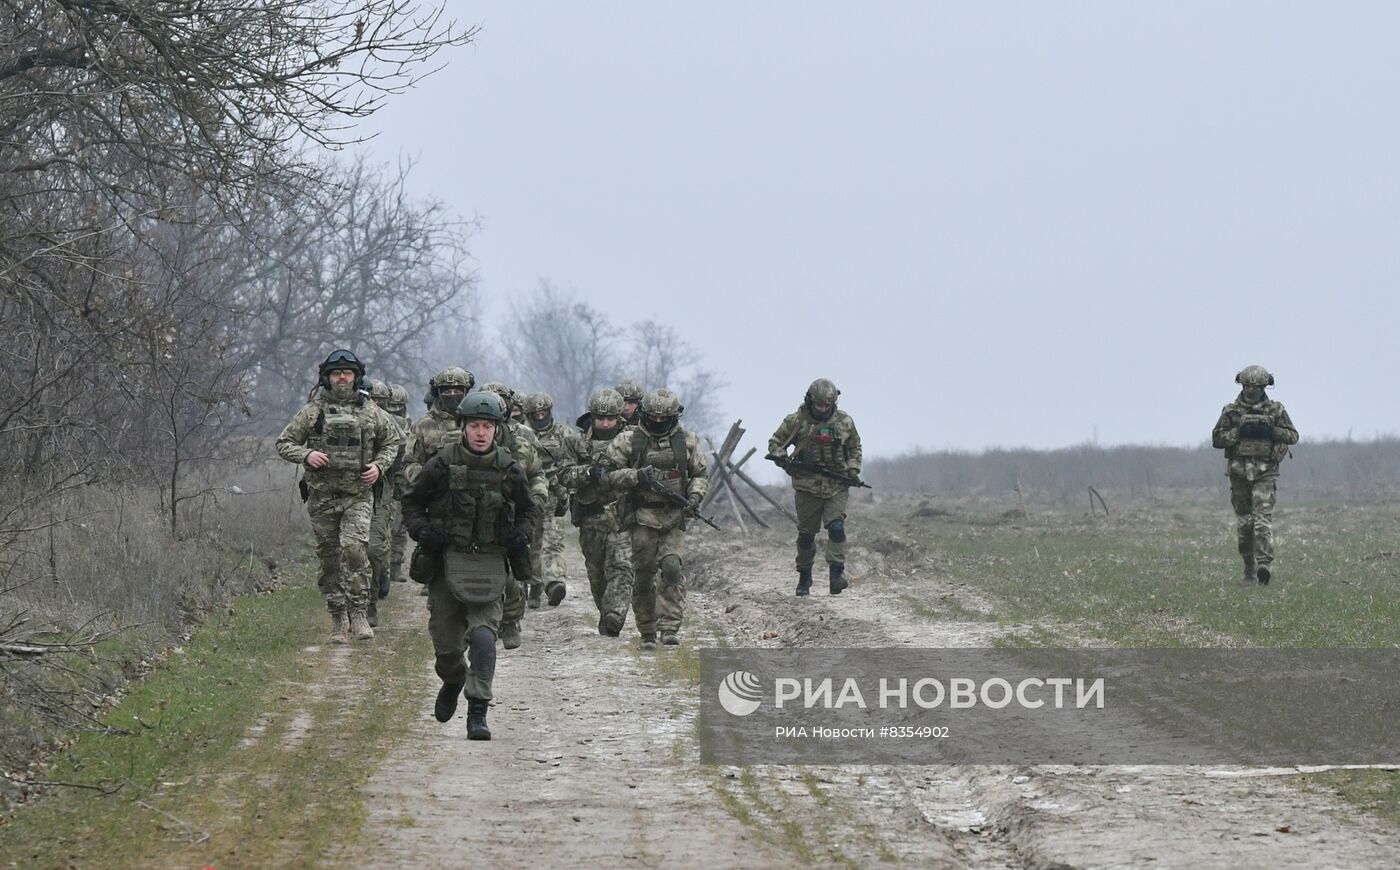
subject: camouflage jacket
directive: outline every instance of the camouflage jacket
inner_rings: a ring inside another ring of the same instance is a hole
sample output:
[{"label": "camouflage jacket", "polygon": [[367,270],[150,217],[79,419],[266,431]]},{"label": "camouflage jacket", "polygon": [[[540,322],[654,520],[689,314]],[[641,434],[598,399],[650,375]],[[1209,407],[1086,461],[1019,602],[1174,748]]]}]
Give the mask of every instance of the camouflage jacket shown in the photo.
[{"label": "camouflage jacket", "polygon": [[[782,422],[768,442],[768,453],[775,455],[787,455],[788,446],[796,447],[791,457],[799,461],[822,466],[839,473],[854,476],[859,476],[863,460],[860,436],[850,415],[837,408],[826,422],[814,420],[804,407],[788,415]],[[794,489],[828,499],[847,486],[841,482],[813,472],[793,470],[789,472]]]},{"label": "camouflage jacket", "polygon": [[545,473],[538,439],[528,425],[509,420],[504,426],[498,426],[498,443],[502,444],[524,467],[528,476],[530,493],[541,509],[547,509],[550,503],[549,481]]},{"label": "camouflage jacket", "polygon": [[594,522],[611,523],[616,519],[608,508],[622,494],[609,483],[606,476],[602,482],[594,482],[588,476],[589,469],[594,465],[600,465],[610,472],[619,469],[610,463],[607,455],[609,447],[628,429],[624,426],[610,438],[595,438],[591,428],[577,441],[574,461],[560,474],[560,481],[571,493],[571,517],[574,525],[579,526]]},{"label": "camouflage jacket", "polygon": [[[1227,463],[1227,475],[1253,480],[1269,474],[1277,474],[1279,464],[1288,455],[1290,446],[1298,442],[1299,434],[1282,403],[1266,398],[1257,403],[1246,402],[1241,393],[1235,400],[1224,406],[1212,432],[1212,446],[1224,450]],[[1264,422],[1273,427],[1273,434],[1271,439],[1253,439],[1241,436],[1240,426],[1252,420]]]},{"label": "camouflage jacket", "polygon": [[[401,431],[386,413],[373,402],[365,399],[347,404],[331,400],[326,393],[320,392],[294,415],[276,440],[278,456],[303,468],[303,479],[309,488],[320,492],[353,493],[370,487],[359,480],[359,476],[371,463],[379,468],[381,479],[387,478],[401,451],[404,441]],[[313,450],[327,454],[330,460],[322,469],[312,469],[304,463]]]},{"label": "camouflage jacket", "polygon": [[543,430],[531,429],[537,438],[544,470],[549,482],[551,498],[555,504],[567,497],[567,487],[562,480],[563,471],[578,462],[581,437],[578,432],[555,420],[548,428]]},{"label": "camouflage jacket", "polygon": [[611,441],[604,455],[604,465],[619,469],[608,474],[607,483],[615,489],[628,491],[620,518],[624,526],[640,525],[663,530],[685,526],[686,510],[640,483],[638,469],[649,466],[656,470],[658,482],[680,495],[702,500],[709,487],[707,463],[697,435],[677,427],[668,435],[658,438],[637,427],[629,427]]},{"label": "camouflage jacket", "polygon": [[459,440],[461,436],[461,428],[457,426],[454,413],[433,405],[426,414],[412,425],[404,464],[403,477],[406,483],[410,485],[414,482],[422,467],[441,447]]}]

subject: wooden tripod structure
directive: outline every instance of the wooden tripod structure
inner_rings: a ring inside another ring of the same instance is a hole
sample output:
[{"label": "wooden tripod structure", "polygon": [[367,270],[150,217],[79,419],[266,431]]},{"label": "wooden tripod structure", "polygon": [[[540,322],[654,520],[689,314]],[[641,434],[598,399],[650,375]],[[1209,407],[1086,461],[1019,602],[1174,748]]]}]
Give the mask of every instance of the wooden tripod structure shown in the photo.
[{"label": "wooden tripod structure", "polygon": [[756,448],[751,448],[735,463],[733,456],[746,430],[742,428],[740,419],[733,424],[720,446],[716,448],[711,438],[706,438],[712,462],[711,479],[712,485],[701,507],[703,511],[723,493],[726,497],[733,514],[735,522],[741,532],[748,533],[744,515],[761,528],[771,528],[770,523],[757,513],[740,491],[735,481],[741,482],[776,509],[796,526],[797,518],[749,476],[741,467],[756,453]]}]

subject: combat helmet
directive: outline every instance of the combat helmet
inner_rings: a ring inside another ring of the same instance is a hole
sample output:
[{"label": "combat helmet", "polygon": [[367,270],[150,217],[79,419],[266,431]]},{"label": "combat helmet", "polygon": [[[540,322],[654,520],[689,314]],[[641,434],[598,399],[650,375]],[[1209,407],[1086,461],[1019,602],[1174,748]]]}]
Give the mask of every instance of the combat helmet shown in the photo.
[{"label": "combat helmet", "polygon": [[409,396],[407,389],[401,385],[397,384],[390,384],[390,398],[388,404],[388,409],[391,413],[402,416],[406,415]]},{"label": "combat helmet", "polygon": [[498,424],[504,423],[507,415],[505,403],[501,398],[493,392],[483,391],[471,392],[459,403],[455,412],[455,417],[459,424],[472,419],[483,419],[492,421]]},{"label": "combat helmet", "polygon": [[369,384],[369,391],[371,399],[383,409],[392,402],[392,395],[390,387],[386,382],[379,379],[370,379]]},{"label": "combat helmet", "polygon": [[621,396],[624,402],[636,402],[640,403],[646,397],[646,390],[641,384],[634,380],[630,379],[623,379],[614,389]]},{"label": "combat helmet", "polygon": [[[527,394],[521,402],[522,410],[531,427],[537,430],[546,430],[553,424],[552,411],[555,402],[550,395],[543,392]],[[536,415],[542,413],[546,415],[541,419],[536,419]]]},{"label": "combat helmet", "polygon": [[332,386],[328,377],[332,371],[341,370],[349,370],[354,371],[356,375],[354,385],[356,391],[363,390],[366,370],[364,365],[353,352],[347,349],[336,349],[331,352],[318,368],[318,384],[322,387],[328,389]]},{"label": "combat helmet", "polygon": [[1274,385],[1274,376],[1261,365],[1248,365],[1235,376],[1235,381],[1245,387],[1265,387]]},{"label": "combat helmet", "polygon": [[670,432],[675,426],[684,408],[675,394],[664,388],[658,388],[645,396],[639,410],[643,426],[651,435],[662,436]]},{"label": "combat helmet", "polygon": [[621,416],[624,410],[625,399],[617,390],[605,388],[598,391],[588,400],[588,413],[594,417],[611,416]]},{"label": "combat helmet", "polygon": [[507,407],[514,401],[515,393],[505,384],[501,382],[488,382],[480,387],[480,391],[493,393],[502,399]]},{"label": "combat helmet", "polygon": [[[834,413],[840,391],[831,380],[824,378],[818,378],[812,382],[804,396],[803,406],[812,418],[818,420],[828,420]],[[819,414],[814,407],[819,404],[830,406],[828,411]]]},{"label": "combat helmet", "polygon": [[454,387],[461,388],[465,393],[471,391],[475,383],[474,376],[468,371],[456,366],[446,368],[432,377],[429,382],[429,393],[435,399],[439,396],[442,389],[448,387]]}]

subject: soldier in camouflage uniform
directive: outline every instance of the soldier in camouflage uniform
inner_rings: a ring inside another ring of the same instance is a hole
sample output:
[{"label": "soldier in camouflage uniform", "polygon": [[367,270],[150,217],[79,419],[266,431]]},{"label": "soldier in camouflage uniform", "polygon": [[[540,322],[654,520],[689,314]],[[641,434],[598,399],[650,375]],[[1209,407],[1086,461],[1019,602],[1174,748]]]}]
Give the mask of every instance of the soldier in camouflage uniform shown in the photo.
[{"label": "soldier in camouflage uniform", "polygon": [[[605,454],[605,464],[619,469],[605,474],[604,478],[613,488],[627,492],[620,520],[623,528],[630,534],[633,553],[635,580],[632,605],[644,649],[654,649],[658,630],[662,644],[677,645],[684,615],[685,593],[682,557],[687,516],[697,510],[708,489],[708,470],[698,437],[678,426],[683,407],[672,392],[660,388],[645,396],[639,412],[641,426],[628,428],[612,442]],[[686,507],[680,506],[654,490],[653,485],[686,499]]]},{"label": "soldier in camouflage uniform", "polygon": [[[795,493],[795,504],[798,517],[796,568],[799,574],[796,596],[809,595],[816,552],[816,535],[824,526],[827,532],[825,555],[829,570],[829,593],[838,594],[848,585],[844,573],[846,532],[845,523],[849,484],[815,472],[787,467],[790,460],[818,466],[858,481],[863,457],[860,438],[852,417],[837,408],[838,388],[829,380],[821,377],[811,384],[799,409],[784,419],[768,442],[768,456],[789,473]],[[788,448],[796,446],[795,452],[789,456]]]},{"label": "soldier in camouflage uniform", "polygon": [[405,434],[405,443],[404,450],[405,462],[401,462],[393,482],[393,494],[400,520],[392,527],[390,558],[390,580],[394,583],[402,583],[407,581],[403,568],[407,547],[407,538],[406,529],[402,522],[401,501],[408,488],[408,483],[404,468],[411,439],[411,424],[407,416],[408,392],[402,385],[392,384],[390,388],[391,397],[387,409],[398,421],[401,429]]},{"label": "soldier in camouflage uniform", "polygon": [[[381,484],[382,494],[376,501],[370,529],[369,554],[371,573],[371,593],[367,611],[368,621],[371,627],[378,627],[377,601],[388,596],[390,580],[390,564],[394,531],[398,528],[401,518],[397,482],[402,476],[404,446],[401,445],[395,459]],[[401,438],[407,440],[407,423],[390,411],[392,395],[390,386],[382,380],[370,380],[370,397],[388,416]]]},{"label": "soldier in camouflage uniform", "polygon": [[618,638],[625,625],[633,594],[634,578],[630,537],[621,531],[615,505],[619,494],[607,484],[607,473],[618,469],[607,465],[606,452],[611,443],[626,428],[621,418],[624,405],[621,395],[611,389],[603,389],[590,398],[587,415],[590,423],[578,445],[575,462],[561,474],[562,483],[574,493],[570,499],[571,521],[579,530],[579,543],[584,557],[592,595],[600,615],[598,630],[601,635]]},{"label": "soldier in camouflage uniform", "polygon": [[1280,463],[1289,453],[1289,446],[1298,443],[1299,435],[1283,405],[1267,397],[1265,389],[1274,384],[1274,378],[1263,366],[1251,365],[1242,370],[1234,379],[1243,387],[1238,397],[1224,407],[1212,433],[1213,446],[1224,450],[1233,506],[1237,519],[1238,548],[1244,562],[1244,583],[1266,584],[1271,580],[1274,554],[1272,542],[1272,519]]},{"label": "soldier in camouflage uniform", "polygon": [[640,405],[646,395],[646,389],[635,380],[625,379],[615,387],[615,391],[623,398],[624,404],[622,419],[625,425],[634,427],[640,424],[639,415]]},{"label": "soldier in camouflage uniform", "polygon": [[[543,510],[549,499],[548,481],[544,473],[537,438],[528,426],[508,420],[497,431],[498,442],[519,461],[526,471],[531,493],[536,501],[537,510]],[[520,624],[526,608],[526,589],[520,585],[531,581],[531,564],[534,558],[532,552],[512,553],[512,567],[515,581],[507,585],[504,595],[504,610],[500,635],[503,646],[507,649],[517,649],[521,644]],[[499,396],[508,409],[514,401],[515,392],[501,382],[490,382],[480,389]],[[532,540],[532,548],[539,543]]]},{"label": "soldier in camouflage uniform", "polygon": [[301,486],[316,540],[320,568],[319,587],[332,618],[332,642],[345,643],[347,626],[356,640],[374,637],[366,615],[371,593],[368,548],[376,489],[390,469],[404,442],[397,428],[379,406],[368,400],[363,389],[365,367],[349,350],[335,350],[320,364],[318,385],[309,402],[296,413],[276,440],[277,454],[303,468]]},{"label": "soldier in camouflage uniform", "polygon": [[549,487],[549,503],[539,512],[540,524],[535,531],[539,546],[532,549],[532,581],[529,598],[530,607],[538,607],[541,587],[551,606],[557,606],[565,596],[566,575],[564,563],[564,515],[568,509],[568,492],[561,479],[562,473],[577,461],[580,441],[579,433],[554,420],[552,413],[554,405],[552,397],[546,393],[534,393],[525,397],[523,404],[526,421],[538,440],[541,458]]},{"label": "soldier in camouflage uniform", "polygon": [[459,442],[442,446],[424,466],[404,500],[404,521],[418,546],[411,570],[414,579],[426,582],[429,593],[429,631],[435,654],[435,669],[442,682],[433,707],[436,720],[444,723],[453,717],[461,694],[468,698],[468,739],[491,739],[485,718],[492,694],[504,587],[510,582],[507,552],[528,547],[536,510],[524,469],[499,443],[496,430],[507,420],[506,405],[493,393],[471,393],[459,403],[454,414],[463,423]]},{"label": "soldier in camouflage uniform", "polygon": [[404,470],[405,480],[410,486],[422,466],[440,447],[457,441],[461,435],[455,420],[455,409],[463,397],[473,388],[475,378],[469,371],[456,367],[449,367],[430,378],[428,398],[431,402],[427,413],[413,424]]}]

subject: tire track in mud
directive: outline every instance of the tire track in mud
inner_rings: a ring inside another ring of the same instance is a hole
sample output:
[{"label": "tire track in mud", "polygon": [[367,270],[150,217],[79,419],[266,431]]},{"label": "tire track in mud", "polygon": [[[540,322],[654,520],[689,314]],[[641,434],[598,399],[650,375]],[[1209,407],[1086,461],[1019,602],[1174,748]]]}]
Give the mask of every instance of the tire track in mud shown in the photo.
[{"label": "tire track in mud", "polygon": [[[1276,777],[1216,777],[1203,768],[1185,766],[1095,767],[939,765],[894,767],[810,767],[807,774],[820,782],[824,798],[789,796],[795,814],[839,819],[851,832],[874,831],[882,846],[876,856],[881,862],[978,867],[1212,867],[1390,866],[1400,854],[1400,834],[1380,821],[1363,816],[1331,796],[1298,791]],[[958,609],[985,610],[987,604],[937,569],[884,570],[886,559],[857,545],[851,548],[852,587],[838,597],[827,596],[819,582],[808,600],[793,597],[790,542],[773,534],[745,539],[705,537],[694,547],[691,607],[735,646],[776,647],[986,646],[1014,628],[956,616]],[[768,768],[756,778],[782,780],[781,768]],[[904,808],[915,808],[918,819],[911,825]],[[935,602],[914,610],[914,601]]]}]

